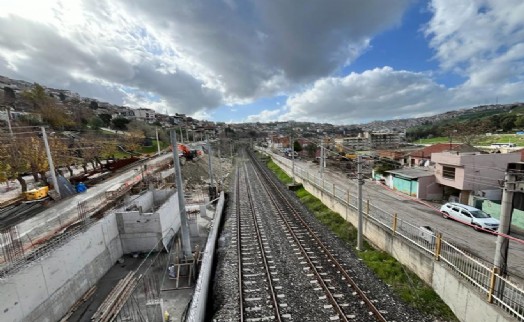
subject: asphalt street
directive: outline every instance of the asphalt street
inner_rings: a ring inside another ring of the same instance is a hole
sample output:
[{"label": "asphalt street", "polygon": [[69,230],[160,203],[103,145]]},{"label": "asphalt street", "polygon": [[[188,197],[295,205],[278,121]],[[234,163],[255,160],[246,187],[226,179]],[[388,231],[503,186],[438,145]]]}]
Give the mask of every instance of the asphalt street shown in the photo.
[{"label": "asphalt street", "polygon": [[[392,214],[396,212],[400,219],[407,221],[416,226],[429,226],[434,230],[442,233],[443,239],[471,254],[489,263],[493,263],[496,245],[496,236],[486,232],[476,231],[468,226],[452,220],[447,220],[443,218],[438,210],[441,205],[420,202],[411,197],[389,189],[383,185],[367,179],[363,187],[363,196],[364,204],[368,199],[371,204]],[[510,241],[508,259],[508,274],[522,284],[524,280],[524,240],[520,241]],[[357,195],[357,180],[346,178],[345,174],[336,169],[325,168],[323,175],[325,180],[345,189],[350,189],[350,193]],[[319,175],[319,164],[297,160],[295,166],[308,171],[310,176]],[[523,237],[515,234],[514,237],[518,238]]]}]

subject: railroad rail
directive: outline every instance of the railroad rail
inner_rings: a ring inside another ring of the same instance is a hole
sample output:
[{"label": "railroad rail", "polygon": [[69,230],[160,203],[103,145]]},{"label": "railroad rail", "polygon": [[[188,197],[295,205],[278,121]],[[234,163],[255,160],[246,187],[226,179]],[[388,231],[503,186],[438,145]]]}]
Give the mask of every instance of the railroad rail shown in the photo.
[{"label": "railroad rail", "polygon": [[[252,193],[249,182],[247,168],[243,171],[239,168],[237,169],[236,198],[236,209],[237,221],[236,225],[237,233],[237,253],[239,254],[238,269],[240,321],[251,320],[259,318],[276,321],[282,321],[283,316],[281,314],[276,287],[273,281],[272,264],[271,256],[268,252],[269,246],[264,233],[263,228],[259,223],[258,213],[253,201]],[[248,198],[240,198],[242,190]],[[268,298],[270,305],[265,304]],[[259,263],[264,272],[260,272],[260,268]],[[285,316],[290,318],[290,314]]]},{"label": "railroad rail", "polygon": [[[343,284],[347,283],[352,289],[359,299],[363,301],[369,311],[367,313],[373,315],[377,321],[387,321],[383,315],[375,305],[371,299],[365,294],[332,252],[328,246],[304,218],[283,192],[281,184],[276,182],[273,176],[266,168],[262,167],[257,159],[250,153],[251,159],[264,183],[264,188],[267,192],[281,219],[293,239],[295,244],[300,250],[301,256],[307,261],[309,276],[314,277],[339,319],[343,321],[348,321],[355,318],[354,308],[347,310],[348,305],[347,300],[343,297],[344,289],[336,286],[335,279],[339,279]],[[312,251],[314,247],[318,247],[322,254],[324,260],[317,260],[316,252]],[[331,270],[327,269],[329,265],[335,269],[334,276]]]},{"label": "railroad rail", "polygon": [[[358,321],[367,322],[386,321],[384,314],[389,314],[390,320],[423,321],[426,319],[399,319],[399,305],[391,301],[382,288],[368,288],[363,292],[358,286],[359,282],[368,285],[373,278],[369,276],[353,254],[345,251],[347,247],[338,241],[307,211],[303,207],[280,182],[273,181],[273,174],[259,164],[257,160],[248,154],[248,158],[240,157],[236,173],[234,206],[231,217],[232,240],[228,264],[226,271],[237,280],[232,285],[229,278],[223,290],[224,299],[231,299],[212,319],[216,321]],[[349,272],[358,273],[360,279],[354,280]],[[374,301],[379,302],[383,310],[379,311],[374,305]],[[303,215],[307,220],[299,220]],[[370,297],[377,296],[373,301]],[[235,265],[231,266],[233,260]]]}]

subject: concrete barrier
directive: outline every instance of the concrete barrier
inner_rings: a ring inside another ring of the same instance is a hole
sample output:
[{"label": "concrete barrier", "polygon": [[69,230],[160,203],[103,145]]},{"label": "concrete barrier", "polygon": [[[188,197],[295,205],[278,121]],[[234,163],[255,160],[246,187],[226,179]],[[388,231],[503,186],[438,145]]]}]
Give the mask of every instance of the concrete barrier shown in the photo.
[{"label": "concrete barrier", "polygon": [[211,274],[213,269],[216,243],[217,243],[219,226],[220,227],[225,200],[224,192],[221,192],[219,198],[214,217],[212,230],[208,237],[205,248],[204,256],[203,258],[199,276],[196,285],[188,316],[188,321],[197,322],[201,322],[205,320],[205,313],[206,313],[209,288],[211,281]]},{"label": "concrete barrier", "polygon": [[115,216],[107,216],[91,226],[88,230],[72,238],[52,252],[47,257],[40,259],[21,269],[18,273],[0,281],[0,321],[13,322],[21,321],[36,322],[51,322],[58,321],[80,297],[102,277],[123,254],[117,227]]}]

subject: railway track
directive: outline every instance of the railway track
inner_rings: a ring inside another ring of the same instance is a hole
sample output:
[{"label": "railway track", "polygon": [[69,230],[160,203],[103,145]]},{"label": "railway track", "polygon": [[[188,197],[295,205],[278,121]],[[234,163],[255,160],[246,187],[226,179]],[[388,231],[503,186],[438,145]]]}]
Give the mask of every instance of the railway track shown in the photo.
[{"label": "railway track", "polygon": [[236,195],[237,209],[237,251],[239,255],[238,270],[239,292],[240,321],[254,321],[258,319],[276,321],[283,321],[283,317],[290,318],[289,314],[281,312],[280,305],[286,307],[285,303],[279,304],[277,291],[280,287],[276,285],[279,281],[272,276],[276,274],[269,245],[259,217],[260,215],[254,202],[247,169],[238,168],[237,173]]},{"label": "railway track", "polygon": [[[330,309],[334,314],[329,316],[330,320],[350,321],[356,319],[362,322],[364,318],[374,317],[373,321],[387,321],[383,314],[376,307],[373,302],[359,287],[327,244],[310,225],[282,191],[282,185],[276,181],[266,168],[262,167],[256,158],[250,155],[252,161],[257,169],[257,173],[261,178],[261,182],[278,213],[279,221],[285,228],[290,237],[288,239],[299,252],[295,253],[304,265],[304,270],[311,283],[317,286],[313,289],[319,293],[319,299],[323,299],[328,303],[323,306],[327,315],[331,314]],[[358,309],[365,312],[356,313],[355,301],[358,305]],[[352,293],[351,297],[345,296]]]},{"label": "railway track", "polygon": [[[336,253],[302,217],[301,210],[288,201],[288,197],[280,183],[273,181],[272,175],[251,156],[247,162],[237,168],[235,187],[234,223],[236,274],[237,287],[235,293],[239,295],[234,320],[247,321],[387,321],[382,312],[377,309],[369,295],[360,289],[351,277],[347,267],[339,259]],[[215,321],[229,320],[230,318],[216,318]]]}]

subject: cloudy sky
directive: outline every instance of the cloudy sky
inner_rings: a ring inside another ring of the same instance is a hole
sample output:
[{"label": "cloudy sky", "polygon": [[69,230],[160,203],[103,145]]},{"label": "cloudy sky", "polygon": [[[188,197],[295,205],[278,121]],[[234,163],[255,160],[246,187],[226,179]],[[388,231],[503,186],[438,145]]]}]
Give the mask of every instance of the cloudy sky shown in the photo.
[{"label": "cloudy sky", "polygon": [[163,113],[185,113],[200,119],[230,122],[295,120],[345,124],[430,115],[454,109],[494,103],[510,103],[524,100],[524,0],[300,0],[278,1],[256,0],[15,0],[0,0],[0,75],[39,83],[51,87],[74,90],[83,96],[133,107],[148,107]]}]

